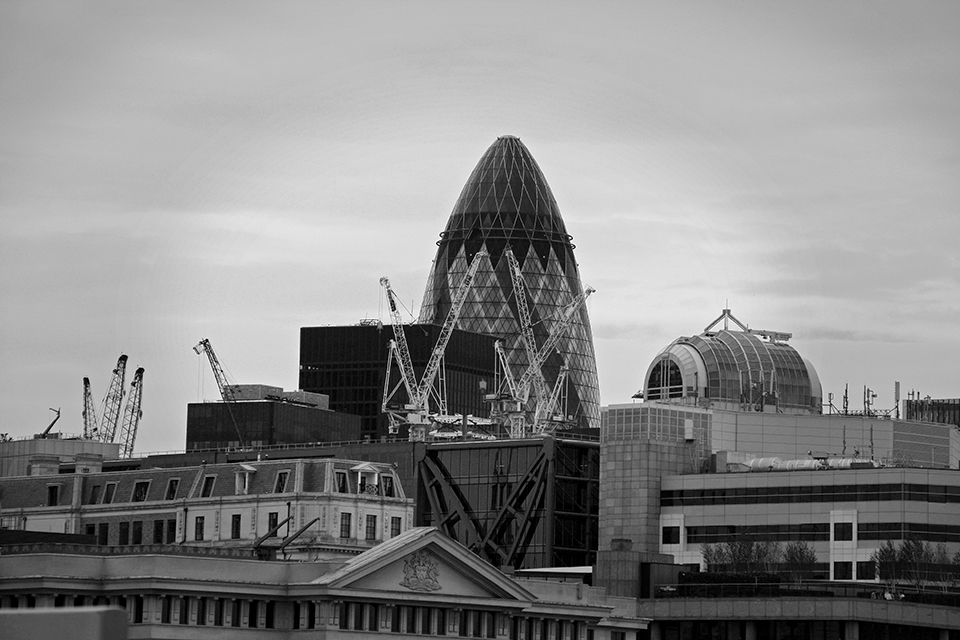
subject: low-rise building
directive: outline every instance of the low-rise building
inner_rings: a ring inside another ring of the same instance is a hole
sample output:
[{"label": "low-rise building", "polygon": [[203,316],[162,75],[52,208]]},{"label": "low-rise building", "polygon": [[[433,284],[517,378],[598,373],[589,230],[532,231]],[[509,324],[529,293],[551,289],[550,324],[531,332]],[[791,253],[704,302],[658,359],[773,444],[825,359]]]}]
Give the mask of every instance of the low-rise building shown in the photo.
[{"label": "low-rise building", "polygon": [[234,548],[260,554],[281,553],[292,558],[311,559],[332,554],[355,553],[398,535],[412,526],[413,506],[390,464],[332,459],[285,459],[197,465],[187,467],[64,474],[0,479],[0,527],[11,529],[94,535],[100,545],[121,547],[158,544]]}]

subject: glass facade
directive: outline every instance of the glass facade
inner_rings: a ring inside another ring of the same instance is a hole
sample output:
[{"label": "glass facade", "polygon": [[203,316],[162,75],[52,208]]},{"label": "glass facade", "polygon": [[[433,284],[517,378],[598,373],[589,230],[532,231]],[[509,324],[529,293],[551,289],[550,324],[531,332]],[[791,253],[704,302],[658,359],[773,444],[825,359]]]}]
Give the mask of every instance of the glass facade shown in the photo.
[{"label": "glass facade", "polygon": [[[419,321],[423,323],[442,323],[449,310],[451,299],[475,255],[482,249],[488,253],[476,274],[473,285],[460,314],[459,325],[461,329],[495,335],[502,339],[515,374],[519,377],[528,363],[520,337],[520,327],[509,266],[503,252],[509,246],[518,259],[530,299],[528,303],[537,344],[541,346],[557,322],[562,309],[583,291],[571,241],[550,188],[528,149],[516,137],[504,136],[497,139],[480,160],[460,194],[439,241],[437,255],[428,279]],[[573,416],[580,427],[599,428],[599,391],[592,335],[587,309],[583,306],[543,369],[548,384],[553,385],[564,363],[569,367],[569,389],[566,414]]]},{"label": "glass facade", "polygon": [[[678,398],[682,402],[691,402],[746,411],[770,411],[807,414],[820,412],[821,390],[818,378],[810,365],[790,346],[782,342],[763,339],[759,335],[744,331],[723,330],[718,332],[679,338],[662,352],[648,370],[644,393],[644,399],[666,401]],[[695,354],[691,361],[689,353]]]}]

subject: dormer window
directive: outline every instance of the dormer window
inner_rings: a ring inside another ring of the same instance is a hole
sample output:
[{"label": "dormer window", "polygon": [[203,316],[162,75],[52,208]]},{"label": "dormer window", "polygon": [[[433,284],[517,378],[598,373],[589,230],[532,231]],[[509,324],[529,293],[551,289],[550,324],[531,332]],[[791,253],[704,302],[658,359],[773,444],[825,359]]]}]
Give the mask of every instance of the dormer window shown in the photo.
[{"label": "dormer window", "polygon": [[245,464],[241,464],[235,473],[235,495],[245,495],[249,493],[250,485],[252,474],[256,473],[256,468],[250,465]]},{"label": "dormer window", "polygon": [[132,502],[143,502],[147,500],[148,491],[150,483],[149,481],[137,481],[134,486],[134,487],[131,499]]},{"label": "dormer window", "polygon": [[211,497],[213,494],[213,490],[216,478],[217,477],[213,475],[209,475],[204,477],[203,483],[201,491],[201,497]]},{"label": "dormer window", "polygon": [[378,478],[377,468],[370,464],[365,463],[352,468],[351,471],[357,473],[357,492],[360,494],[370,494],[375,495],[379,493],[379,488],[377,484],[377,476]]},{"label": "dormer window", "polygon": [[336,492],[341,493],[347,493],[348,491],[347,473],[344,471],[335,471],[335,488]]},{"label": "dormer window", "polygon": [[274,493],[282,493],[286,491],[287,482],[289,475],[289,471],[285,470],[277,473],[274,489]]},{"label": "dormer window", "polygon": [[165,500],[175,500],[179,484],[179,478],[170,478],[168,482],[165,494]]},{"label": "dormer window", "polygon": [[381,486],[381,494],[386,497],[395,497],[394,480],[393,476],[389,475],[382,475],[380,480]]}]

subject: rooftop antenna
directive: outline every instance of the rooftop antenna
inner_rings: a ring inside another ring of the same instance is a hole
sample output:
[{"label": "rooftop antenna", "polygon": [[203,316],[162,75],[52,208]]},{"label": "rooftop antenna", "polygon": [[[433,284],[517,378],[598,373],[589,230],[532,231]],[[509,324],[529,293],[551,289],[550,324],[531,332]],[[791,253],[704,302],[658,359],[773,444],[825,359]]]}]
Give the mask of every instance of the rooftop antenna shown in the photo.
[{"label": "rooftop antenna", "polygon": [[845,389],[843,399],[843,414],[848,416],[849,398],[848,392],[849,390],[849,384],[845,384]]}]

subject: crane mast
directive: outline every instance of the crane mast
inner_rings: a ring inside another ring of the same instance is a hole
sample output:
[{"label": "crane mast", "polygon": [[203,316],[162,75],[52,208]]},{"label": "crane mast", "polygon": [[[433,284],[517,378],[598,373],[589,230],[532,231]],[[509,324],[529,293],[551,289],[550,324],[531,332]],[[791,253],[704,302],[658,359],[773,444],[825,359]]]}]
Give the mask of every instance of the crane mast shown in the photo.
[{"label": "crane mast", "polygon": [[136,371],[130,386],[130,391],[124,412],[120,433],[120,458],[131,458],[133,451],[139,423],[142,416],[142,381],[144,370],[141,366]]},{"label": "crane mast", "polygon": [[97,439],[98,433],[96,411],[92,397],[89,378],[84,376],[83,381],[83,430],[84,439]]},{"label": "crane mast", "polygon": [[[416,395],[417,383],[412,361],[403,327],[402,318],[389,279],[385,276],[380,278],[380,283],[384,290],[387,298],[394,340],[389,343],[390,357],[395,357],[400,370],[402,382],[406,390],[409,403],[414,404]],[[390,368],[388,362],[387,379],[385,384],[389,383]]]},{"label": "crane mast", "polygon": [[574,298],[561,312],[560,318],[544,343],[532,359],[527,369],[520,378],[518,384],[521,389],[530,384],[533,378],[540,372],[543,365],[556,347],[566,330],[572,323],[576,314],[590,295],[597,290],[588,286],[584,291]]},{"label": "crane mast", "polygon": [[[396,299],[388,278],[381,278],[380,282],[386,294],[395,339],[390,342],[384,386],[382,410],[389,415],[391,433],[396,433],[401,422],[422,426],[427,424],[431,396],[443,412],[446,408],[444,393],[434,390],[434,383],[441,368],[444,354],[479,266],[481,258],[488,255],[485,251],[479,251],[474,256],[460,284],[451,301],[451,305],[422,376],[418,382],[415,374]],[[401,381],[407,392],[408,403],[402,412],[393,411],[388,408],[389,401],[399,388],[400,382],[393,389],[389,388],[392,364],[395,359],[400,370]]]},{"label": "crane mast", "polygon": [[234,413],[234,407],[236,400],[233,388],[228,382],[223,368],[209,340],[204,338],[197,345],[193,347],[194,352],[199,355],[205,352],[219,389],[223,402],[225,405],[238,437],[239,445],[242,449],[245,445],[243,437]]},{"label": "crane mast", "polygon": [[[510,270],[514,293],[518,311],[521,338],[526,350],[528,362],[532,363],[537,353],[536,341],[532,324],[532,318],[527,301],[527,292],[521,271],[519,263],[511,248],[507,247],[504,253],[507,259]],[[530,383],[518,388],[525,403],[530,393],[530,386],[533,386],[533,390],[538,402],[544,400],[549,394],[544,376],[540,367],[536,367],[532,372]]]},{"label": "crane mast", "polygon": [[100,413],[101,419],[98,436],[100,440],[108,443],[113,442],[115,437],[121,410],[121,405],[124,394],[123,390],[126,366],[128,357],[122,353],[114,370],[110,386],[104,397]]}]

